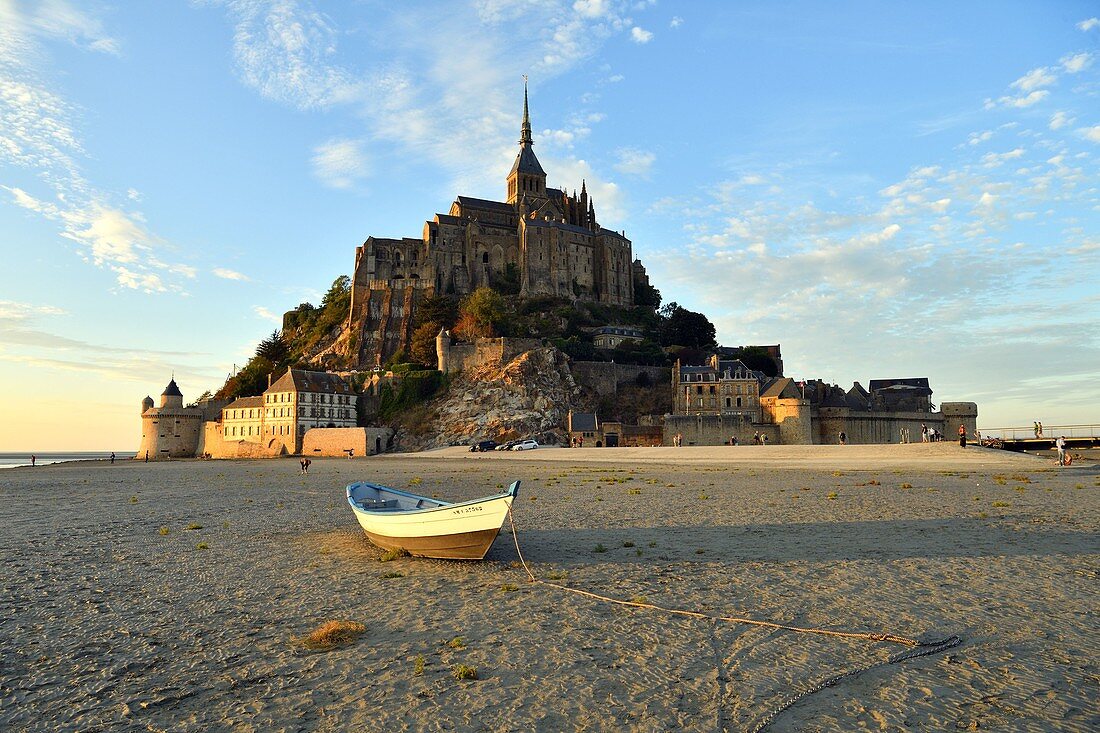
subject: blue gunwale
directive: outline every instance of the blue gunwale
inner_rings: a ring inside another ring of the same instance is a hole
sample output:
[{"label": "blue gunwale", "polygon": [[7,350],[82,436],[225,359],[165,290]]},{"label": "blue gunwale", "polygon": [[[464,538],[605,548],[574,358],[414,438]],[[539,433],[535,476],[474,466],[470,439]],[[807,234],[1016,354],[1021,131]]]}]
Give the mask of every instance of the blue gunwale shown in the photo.
[{"label": "blue gunwale", "polygon": [[353,511],[373,516],[380,516],[382,512],[373,512],[356,504],[351,492],[357,487],[363,486],[417,500],[424,500],[439,504],[439,506],[426,507],[403,510],[390,510],[385,512],[386,516],[416,514],[421,514],[479,504],[509,496],[515,498],[518,494],[520,480],[515,480],[505,491],[500,494],[488,496],[462,502],[448,502],[369,482],[354,482],[346,487],[347,500]]}]

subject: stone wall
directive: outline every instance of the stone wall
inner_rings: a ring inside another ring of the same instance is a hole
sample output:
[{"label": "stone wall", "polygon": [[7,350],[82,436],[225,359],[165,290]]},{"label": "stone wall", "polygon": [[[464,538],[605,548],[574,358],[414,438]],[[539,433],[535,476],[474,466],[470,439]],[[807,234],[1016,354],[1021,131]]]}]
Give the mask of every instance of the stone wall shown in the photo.
[{"label": "stone wall", "polygon": [[472,371],[485,366],[498,366],[510,361],[522,353],[542,347],[542,342],[536,339],[506,338],[479,338],[472,342],[455,342],[448,336],[440,336],[437,340],[438,369],[445,373],[464,371]]},{"label": "stone wall", "polygon": [[969,436],[975,436],[978,406],[971,402],[941,403],[941,412],[912,412],[850,411],[847,407],[819,408],[814,416],[813,438],[815,443],[838,444],[840,431],[845,431],[849,444],[872,444],[895,443],[902,441],[902,431],[907,429],[910,442],[921,442],[921,425],[936,429],[948,440],[956,440],[959,423],[966,427]]},{"label": "stone wall", "polygon": [[760,400],[764,420],[777,425],[779,429],[778,441],[785,445],[808,444],[812,443],[812,424],[810,404],[808,400],[796,398],[781,398],[767,397]]},{"label": "stone wall", "polygon": [[219,422],[209,421],[203,424],[203,430],[197,449],[191,456],[208,456],[213,459],[266,458],[272,458],[288,454],[282,443],[275,439],[262,443],[243,440],[232,440],[226,441],[223,436],[222,426]]},{"label": "stone wall", "polygon": [[390,448],[393,432],[390,428],[358,428],[314,428],[306,431],[302,443],[301,456],[346,456],[351,450],[355,458],[383,452]]},{"label": "stone wall", "polygon": [[653,384],[668,384],[671,378],[669,368],[641,365],[629,365],[610,362],[572,361],[571,370],[575,380],[579,384],[592,390],[601,395],[616,394],[618,384],[625,382],[634,382],[642,372],[647,374]]},{"label": "stone wall", "polygon": [[666,415],[664,426],[664,445],[671,446],[677,433],[683,436],[682,445],[725,445],[730,443],[730,438],[736,436],[740,445],[753,444],[754,433],[766,434],[769,444],[780,444],[780,429],[778,425],[753,423],[738,416],[708,415]]}]

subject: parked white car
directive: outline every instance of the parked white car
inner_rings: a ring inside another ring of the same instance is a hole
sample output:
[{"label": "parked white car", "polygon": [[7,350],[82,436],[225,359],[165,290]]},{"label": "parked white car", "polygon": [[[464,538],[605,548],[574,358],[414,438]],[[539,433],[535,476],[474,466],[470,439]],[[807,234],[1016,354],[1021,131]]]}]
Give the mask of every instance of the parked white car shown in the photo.
[{"label": "parked white car", "polygon": [[534,440],[525,440],[517,443],[510,449],[514,451],[519,451],[539,448],[539,444]]}]

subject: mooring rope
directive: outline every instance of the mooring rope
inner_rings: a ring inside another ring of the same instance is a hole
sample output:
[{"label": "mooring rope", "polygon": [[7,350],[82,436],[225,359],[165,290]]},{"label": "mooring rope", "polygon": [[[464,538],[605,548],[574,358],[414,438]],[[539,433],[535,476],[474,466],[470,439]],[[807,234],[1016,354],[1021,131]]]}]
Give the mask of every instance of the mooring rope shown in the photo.
[{"label": "mooring rope", "polygon": [[510,507],[508,517],[519,561],[531,582],[570,593],[622,606],[650,609],[666,613],[713,621],[749,625],[787,631],[846,638],[853,638],[876,642],[889,642],[915,648],[895,655],[886,660],[836,675],[820,682],[788,698],[766,715],[752,731],[758,733],[771,724],[778,715],[809,695],[836,684],[842,680],[881,666],[938,653],[961,644],[962,639],[956,635],[933,641],[923,641],[893,634],[881,632],[840,631],[813,627],[801,627],[742,617],[713,615],[694,611],[666,607],[643,601],[628,601],[539,579],[534,574],[524,558],[518,539],[518,535]]}]

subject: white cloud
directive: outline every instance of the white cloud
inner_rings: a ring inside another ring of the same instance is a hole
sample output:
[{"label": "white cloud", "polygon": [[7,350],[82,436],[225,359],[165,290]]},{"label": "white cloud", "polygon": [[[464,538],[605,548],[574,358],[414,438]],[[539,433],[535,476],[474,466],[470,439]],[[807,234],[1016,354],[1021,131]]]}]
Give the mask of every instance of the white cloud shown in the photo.
[{"label": "white cloud", "polygon": [[671,20],[669,24],[669,28],[677,28],[681,26],[684,22],[682,17],[678,16],[674,16]]},{"label": "white cloud", "polygon": [[942,213],[946,211],[951,202],[951,198],[942,198],[929,204],[930,208],[937,213]]},{"label": "white cloud", "polygon": [[1010,86],[1024,92],[1030,92],[1034,90],[1049,86],[1055,82],[1057,78],[1050,70],[1044,67],[1040,67],[1032,70],[1022,77],[1013,82]]},{"label": "white cloud", "polygon": [[314,153],[311,159],[314,175],[326,185],[333,188],[342,189],[352,188],[356,182],[366,177],[366,155],[361,141],[348,139],[332,139],[314,148]]},{"label": "white cloud", "polygon": [[[1044,89],[1033,91],[1021,97],[1015,97],[1005,96],[996,101],[1001,105],[1007,107],[1022,108],[1029,107],[1041,101],[1049,95],[1049,91]],[[992,108],[996,104],[992,102],[987,102],[986,108]]]},{"label": "white cloud", "polygon": [[1049,123],[1049,129],[1054,130],[1058,130],[1074,122],[1074,118],[1070,117],[1065,111],[1056,111],[1051,117]]},{"label": "white cloud", "polygon": [[253,306],[253,312],[259,317],[265,320],[271,321],[278,324],[282,324],[282,318],[265,307],[261,306]]},{"label": "white cloud", "polygon": [[221,267],[212,269],[212,274],[219,278],[237,281],[250,281],[250,278],[243,274],[233,270]]},{"label": "white cloud", "polygon": [[988,167],[993,167],[1001,165],[1006,161],[1021,158],[1025,152],[1023,148],[1018,148],[1002,153],[989,153],[983,156],[981,160],[984,165]]},{"label": "white cloud", "polygon": [[142,200],[142,194],[137,190],[131,187],[127,189],[126,195],[128,199],[132,201],[139,202]]},{"label": "white cloud", "polygon": [[614,228],[622,224],[626,218],[623,193],[617,184],[606,180],[594,170],[588,162],[582,159],[559,159],[549,158],[543,163],[547,170],[553,171],[551,185],[558,185],[558,181],[575,182],[584,181],[591,200],[594,204],[598,221],[605,227]]},{"label": "white cloud", "polygon": [[1096,125],[1088,128],[1082,128],[1079,132],[1087,139],[1093,142],[1100,143],[1100,125]]},{"label": "white cloud", "polygon": [[105,33],[100,19],[64,0],[40,0],[28,3],[21,9],[11,0],[0,1],[0,26],[19,27],[28,32],[41,36],[64,39],[76,46],[113,55],[120,55],[120,46],[117,40]]},{"label": "white cloud", "polygon": [[616,74],[608,77],[607,81],[610,83],[617,83],[623,81],[625,77],[621,74]]},{"label": "white cloud", "polygon": [[1080,22],[1075,26],[1080,30],[1086,32],[1095,28],[1100,27],[1100,19],[1093,17]]},{"label": "white cloud", "polygon": [[994,131],[990,130],[984,130],[986,131],[970,133],[968,137],[968,144],[973,146],[989,140],[994,135]]},{"label": "white cloud", "polygon": [[272,0],[268,2],[253,0],[228,0],[227,4],[237,19],[234,31],[234,54],[242,79],[265,97],[305,109],[329,106],[354,99],[359,87],[350,73],[330,62],[335,53],[336,31],[321,13],[311,9],[305,9],[295,0]]},{"label": "white cloud", "polygon": [[653,152],[630,148],[624,148],[617,151],[618,161],[614,166],[617,171],[631,175],[647,177],[657,157]]},{"label": "white cloud", "polygon": [[65,314],[64,310],[54,306],[45,305],[45,306],[29,304],[6,300],[0,300],[0,320],[7,323],[28,321],[37,316],[44,315],[48,316]]},{"label": "white cloud", "polygon": [[573,5],[573,9],[580,15],[587,18],[601,18],[609,15],[609,4],[607,0],[576,0]]},{"label": "white cloud", "polygon": [[654,34],[635,25],[631,30],[631,38],[635,43],[642,44],[649,43],[652,39]]},{"label": "white cloud", "polygon": [[1067,73],[1076,74],[1086,69],[1091,65],[1093,58],[1091,54],[1086,52],[1064,56],[1060,61]]}]

